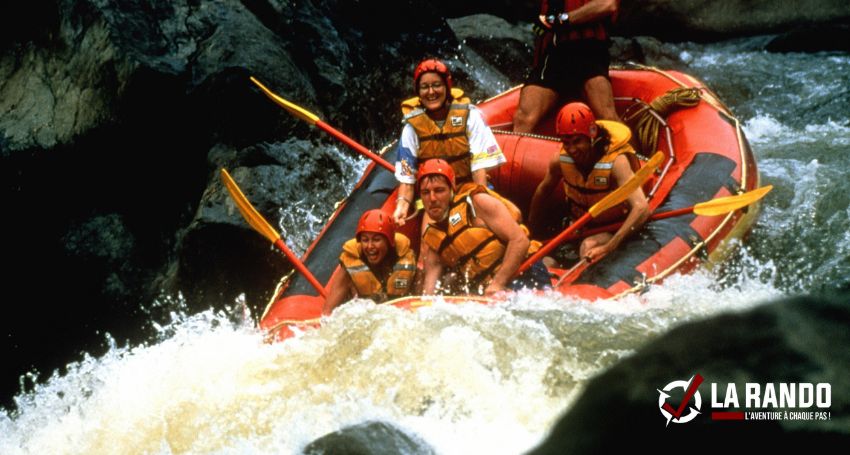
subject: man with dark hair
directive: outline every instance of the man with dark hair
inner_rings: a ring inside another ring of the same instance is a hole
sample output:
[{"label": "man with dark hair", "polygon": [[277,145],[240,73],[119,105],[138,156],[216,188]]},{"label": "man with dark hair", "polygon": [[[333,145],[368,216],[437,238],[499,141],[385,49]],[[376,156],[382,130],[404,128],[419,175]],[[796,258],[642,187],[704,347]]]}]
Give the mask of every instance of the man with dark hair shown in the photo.
[{"label": "man with dark hair", "polygon": [[551,285],[548,271],[539,260],[522,275],[515,280],[515,276],[524,259],[539,249],[539,243],[529,241],[527,229],[519,223],[521,215],[512,204],[506,203],[502,197],[480,185],[467,186],[464,190],[457,189],[453,170],[448,163],[440,159],[433,159],[425,162],[419,169],[418,178],[419,190],[426,213],[432,221],[422,233],[424,265],[423,294],[433,294],[445,271],[450,270],[458,282],[453,285],[466,293],[491,295],[506,289],[541,288]]}]

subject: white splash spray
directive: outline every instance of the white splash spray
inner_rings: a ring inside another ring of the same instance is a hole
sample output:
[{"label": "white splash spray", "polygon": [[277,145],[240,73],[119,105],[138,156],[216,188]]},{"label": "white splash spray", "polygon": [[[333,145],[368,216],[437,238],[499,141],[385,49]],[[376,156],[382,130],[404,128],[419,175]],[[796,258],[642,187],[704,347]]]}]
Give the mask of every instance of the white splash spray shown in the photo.
[{"label": "white splash spray", "polygon": [[610,302],[587,302],[553,294],[541,296],[519,292],[509,302],[493,306],[439,303],[413,312],[354,300],[323,321],[323,327],[282,343],[269,344],[249,325],[232,322],[231,315],[209,311],[189,317],[176,315],[174,323],[161,328],[162,341],[132,348],[113,345],[105,355],[70,365],[67,375],[55,375],[29,393],[17,397],[18,412],[0,416],[0,454],[62,453],[297,453],[310,441],[346,426],[372,420],[386,421],[430,443],[441,454],[487,453],[512,455],[533,448],[577,397],[589,379],[674,326],[725,311],[740,311],[782,293],[754,278],[720,289],[717,278],[706,271],[686,276],[675,276],[644,294]]}]

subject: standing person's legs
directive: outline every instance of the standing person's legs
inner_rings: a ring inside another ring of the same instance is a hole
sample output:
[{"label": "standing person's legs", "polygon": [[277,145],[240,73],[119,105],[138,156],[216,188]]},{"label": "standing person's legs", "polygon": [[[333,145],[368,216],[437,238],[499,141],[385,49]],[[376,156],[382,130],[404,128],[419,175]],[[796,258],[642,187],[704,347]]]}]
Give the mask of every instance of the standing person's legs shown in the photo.
[{"label": "standing person's legs", "polygon": [[558,93],[552,89],[537,85],[525,85],[521,90],[520,97],[517,109],[514,114],[513,123],[513,131],[516,132],[528,133],[532,132],[539,122],[555,105],[558,99]]},{"label": "standing person's legs", "polygon": [[598,119],[618,121],[621,121],[616,111],[613,95],[613,90],[610,81],[607,77],[601,75],[597,75],[585,81],[584,86],[584,93],[587,103]]}]

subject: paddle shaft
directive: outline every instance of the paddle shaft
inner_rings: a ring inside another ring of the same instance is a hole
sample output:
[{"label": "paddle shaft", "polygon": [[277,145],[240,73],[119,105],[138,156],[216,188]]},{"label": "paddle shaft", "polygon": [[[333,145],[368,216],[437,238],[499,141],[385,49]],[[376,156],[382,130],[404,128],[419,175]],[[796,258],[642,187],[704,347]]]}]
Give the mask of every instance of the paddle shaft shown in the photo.
[{"label": "paddle shaft", "polygon": [[[654,214],[649,217],[647,221],[659,220],[691,213],[708,216],[716,216],[728,213],[756,202],[772,190],[772,184],[748,192],[736,195],[718,198],[696,204],[696,205]],[[555,238],[549,242],[522,265],[518,273],[521,273],[537,260],[563,242],[603,232],[612,232],[619,229],[624,223],[615,223],[591,229],[580,234],[576,232],[578,226],[587,222],[586,217],[593,214],[598,205],[603,205],[605,199],[591,208],[589,212]],[[562,277],[557,284],[558,286],[570,276],[570,283],[579,275],[586,265],[587,261],[583,260]],[[635,178],[640,177],[636,174]]]},{"label": "paddle shaft", "polygon": [[300,259],[296,257],[292,251],[287,247],[281,238],[278,238],[274,243],[275,246],[284,253],[290,262],[308,281],[317,291],[323,298],[328,298],[324,288],[310,271],[306,267]]},{"label": "paddle shaft", "polygon": [[227,170],[223,168],[220,171],[221,178],[227,190],[238,209],[244,218],[253,229],[275,245],[278,249],[282,251],[289,261],[313,286],[321,296],[326,298],[326,294],[324,288],[306,267],[285,244],[280,235],[271,225],[256,209],[247,198]]},{"label": "paddle shaft", "polygon": [[[692,213],[696,213],[700,215],[712,216],[725,215],[725,214],[749,205],[758,201],[772,189],[772,185],[769,185],[741,194],[718,198],[696,204],[691,206],[653,214],[648,218],[647,222],[669,218]],[[587,236],[603,232],[614,232],[622,226],[622,223],[615,223],[590,229],[581,233],[574,233],[563,241],[568,241]]]},{"label": "paddle shaft", "polygon": [[313,124],[340,140],[359,153],[369,158],[378,164],[391,172],[395,172],[395,167],[385,160],[349,137],[321,120],[316,115],[278,95],[251,75],[250,79],[265,95],[288,112],[294,116],[309,123]]},{"label": "paddle shaft", "polygon": [[554,287],[557,288],[564,283],[569,284],[573,282],[584,270],[589,264],[586,259],[582,259],[574,265],[568,271],[563,274],[559,280],[555,283]]},{"label": "paddle shaft", "polygon": [[[622,226],[622,223],[613,223],[606,225],[597,227],[581,232],[575,232],[563,239],[564,242],[573,240],[604,232],[614,232]],[[661,220],[691,213],[694,211],[694,206],[683,208],[652,214],[647,220],[646,222]]]},{"label": "paddle shaft", "polygon": [[572,234],[583,226],[592,219],[591,213],[585,213],[582,217],[563,231],[556,237],[544,245],[536,252],[526,259],[519,268],[516,274],[518,275],[523,273],[535,263],[553,250],[569,237]]}]

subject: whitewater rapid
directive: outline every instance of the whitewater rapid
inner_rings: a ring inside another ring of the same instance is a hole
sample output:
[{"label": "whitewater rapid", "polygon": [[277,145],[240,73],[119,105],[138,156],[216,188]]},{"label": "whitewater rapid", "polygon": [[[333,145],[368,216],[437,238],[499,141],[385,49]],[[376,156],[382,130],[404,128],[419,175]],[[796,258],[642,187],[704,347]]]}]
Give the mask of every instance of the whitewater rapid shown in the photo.
[{"label": "whitewater rapid", "polygon": [[296,453],[314,439],[345,426],[375,420],[389,422],[432,445],[440,454],[517,454],[534,447],[594,375],[676,325],[726,311],[739,311],[781,295],[779,290],[749,278],[723,289],[709,272],[687,276],[675,276],[646,293],[612,302],[586,302],[555,294],[542,296],[521,292],[505,303],[490,307],[474,303],[455,305],[440,302],[413,312],[360,300],[341,307],[318,328],[281,343],[267,343],[237,302],[225,312],[174,313],[172,322],[159,328],[160,338],[142,346],[112,346],[104,356],[70,364],[66,375],[55,375],[15,400],[19,411],[0,415],[0,454],[66,453],[254,453],[263,454]]}]

